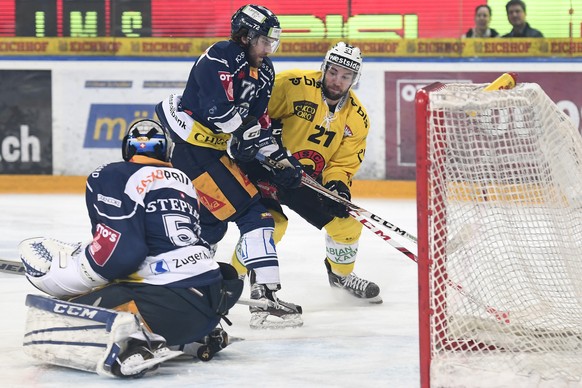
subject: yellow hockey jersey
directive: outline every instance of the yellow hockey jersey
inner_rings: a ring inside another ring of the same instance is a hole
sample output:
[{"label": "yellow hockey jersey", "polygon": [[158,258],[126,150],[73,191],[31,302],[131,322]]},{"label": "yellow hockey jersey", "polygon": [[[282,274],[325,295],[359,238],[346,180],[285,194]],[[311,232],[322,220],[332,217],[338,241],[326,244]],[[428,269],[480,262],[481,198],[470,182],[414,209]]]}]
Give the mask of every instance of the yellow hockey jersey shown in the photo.
[{"label": "yellow hockey jersey", "polygon": [[305,167],[305,171],[315,178],[322,175],[324,184],[332,180],[340,180],[350,186],[353,175],[358,171],[364,158],[367,137],[370,125],[369,118],[365,109],[351,88],[346,99],[336,107],[335,112],[331,112],[323,97],[321,86],[322,71],[288,70],[276,74],[272,95],[268,107],[269,116],[274,123],[274,131],[278,120],[282,125],[281,133],[282,143]]}]

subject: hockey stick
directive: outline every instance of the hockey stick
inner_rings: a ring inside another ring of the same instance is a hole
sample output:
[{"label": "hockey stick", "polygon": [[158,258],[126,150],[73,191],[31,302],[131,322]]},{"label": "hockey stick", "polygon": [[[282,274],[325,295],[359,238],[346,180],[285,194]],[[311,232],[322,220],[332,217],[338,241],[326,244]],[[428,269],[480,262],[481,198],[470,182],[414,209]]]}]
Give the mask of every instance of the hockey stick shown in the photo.
[{"label": "hockey stick", "polygon": [[[460,294],[464,296],[472,302],[484,308],[486,312],[494,316],[497,321],[507,324],[510,324],[509,311],[501,311],[494,308],[481,301],[467,292],[465,290],[461,284],[455,283],[450,279],[447,279],[448,285]],[[366,226],[400,252],[418,264],[418,257],[406,248],[400,245],[389,236],[385,234],[379,229],[370,224],[367,226],[367,219],[354,217],[359,221]]]},{"label": "hockey stick", "polygon": [[[24,265],[20,262],[8,260],[0,259],[0,272],[10,273],[16,275],[25,275],[26,271]],[[265,309],[271,307],[271,308],[276,307],[274,303],[270,301],[264,300],[256,300],[243,298],[239,298],[236,304],[259,307]]]},{"label": "hockey stick", "polygon": [[[494,308],[481,301],[469,293],[458,283],[454,283],[451,279],[447,279],[448,285],[460,294],[464,296],[472,302],[484,308],[486,312],[494,316],[497,321],[507,324],[510,323],[508,311],[501,311]],[[363,217],[358,215],[358,213],[354,213],[352,216],[377,235],[388,243],[397,250],[418,264],[418,257],[408,249],[392,239],[391,237],[369,222]],[[466,228],[457,235],[452,237],[448,243],[446,249],[448,255],[455,251],[468,240],[472,237],[476,230],[472,229],[468,233]]]},{"label": "hockey stick", "polygon": [[24,275],[25,273],[24,265],[20,262],[1,259],[0,260],[0,272],[3,272],[13,274],[17,274]]},{"label": "hockey stick", "polygon": [[[358,214],[362,217],[375,222],[385,227],[395,233],[406,238],[415,243],[417,243],[417,238],[413,235],[393,224],[383,219],[377,215],[359,206],[329,190],[303,171],[302,172],[301,181],[304,185],[321,194],[347,207],[350,211],[350,215],[355,218],[354,213]],[[279,162],[278,162],[262,154],[258,153],[256,157],[259,161],[273,168],[280,169],[284,169],[291,167]],[[359,219],[357,220],[376,233],[375,229],[371,229],[370,223],[364,223]]]},{"label": "hockey stick", "polygon": [[350,215],[374,233],[384,240],[393,247],[400,252],[415,262],[418,262],[418,259],[416,255],[405,247],[401,245],[397,242],[392,239],[392,237],[384,233],[381,229],[377,227],[359,213],[350,210]]},{"label": "hockey stick", "polygon": [[[318,192],[343,204],[350,209],[350,215],[361,223],[397,250],[418,264],[418,257],[412,252],[397,242],[390,236],[386,234],[379,228],[369,221],[368,217],[377,222],[379,222],[383,225],[403,236],[415,238],[412,241],[416,242],[416,237],[412,236],[391,224],[385,225],[388,223],[372,213],[367,211],[340,197],[325,188],[312,178],[303,172],[302,175],[302,183]],[[486,304],[470,294],[459,284],[447,279],[449,286],[462,295],[474,303],[484,308],[487,312],[495,317],[498,322],[509,323],[509,312],[505,311],[500,311]],[[447,253],[452,253],[461,247],[466,241],[471,239],[475,232],[474,228],[464,230],[456,236],[453,236],[447,244]],[[274,168],[282,169],[288,167],[261,154],[257,154],[257,159],[262,162]]]},{"label": "hockey stick", "polygon": [[447,284],[455,290],[467,298],[472,302],[485,308],[486,312],[494,316],[496,320],[502,323],[510,324],[509,311],[501,311],[494,308],[484,303],[465,291],[465,290],[461,285],[457,283],[453,283],[450,279],[447,279]]}]

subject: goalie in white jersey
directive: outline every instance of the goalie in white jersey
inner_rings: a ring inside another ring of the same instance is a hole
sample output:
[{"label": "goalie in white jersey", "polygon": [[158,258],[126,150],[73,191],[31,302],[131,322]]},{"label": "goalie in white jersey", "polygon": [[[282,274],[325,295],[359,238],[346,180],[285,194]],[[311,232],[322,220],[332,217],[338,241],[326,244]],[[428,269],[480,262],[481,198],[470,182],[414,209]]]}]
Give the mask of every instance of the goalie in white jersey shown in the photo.
[{"label": "goalie in white jersey", "polygon": [[[68,244],[48,238],[35,238],[20,242],[19,249],[28,280],[38,289],[58,299],[31,296],[26,300],[30,308],[24,345],[27,353],[43,361],[112,376],[135,377],[155,368],[160,362],[180,354],[169,349],[198,341],[208,344],[213,337],[214,352],[227,345],[227,336],[217,326],[241,294],[242,284],[233,268],[213,260],[207,243],[200,238],[199,207],[196,193],[189,178],[170,164],[174,144],[167,131],[156,121],[140,120],[129,128],[122,145],[123,162],[110,163],[96,169],[87,179],[86,200],[93,238],[89,244]],[[95,327],[96,322],[107,323],[106,327]],[[58,327],[67,327],[71,330],[54,330]]]}]

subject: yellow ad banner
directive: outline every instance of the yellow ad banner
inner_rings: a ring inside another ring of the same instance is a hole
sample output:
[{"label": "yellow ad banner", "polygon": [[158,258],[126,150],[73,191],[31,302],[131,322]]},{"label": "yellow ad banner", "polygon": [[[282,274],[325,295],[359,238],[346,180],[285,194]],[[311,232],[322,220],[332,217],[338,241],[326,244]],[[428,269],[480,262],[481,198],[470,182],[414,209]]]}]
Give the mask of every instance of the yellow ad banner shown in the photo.
[{"label": "yellow ad banner", "polygon": [[[490,38],[488,39],[431,39],[353,40],[348,43],[358,46],[367,57],[459,57],[582,57],[582,38],[552,38],[536,39],[514,38]],[[220,39],[200,38],[18,38],[0,38],[0,56],[90,56],[151,57],[196,57],[204,52],[206,48]],[[306,40],[282,39],[280,48],[273,57],[322,57],[337,40]]]}]

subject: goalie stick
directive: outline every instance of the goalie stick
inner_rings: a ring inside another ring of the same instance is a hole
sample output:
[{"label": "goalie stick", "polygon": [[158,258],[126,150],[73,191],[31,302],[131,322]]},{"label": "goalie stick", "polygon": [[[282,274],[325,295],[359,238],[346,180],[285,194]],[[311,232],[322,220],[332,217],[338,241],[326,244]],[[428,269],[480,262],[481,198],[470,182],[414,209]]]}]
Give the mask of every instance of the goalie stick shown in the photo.
[{"label": "goalie stick", "polygon": [[24,275],[25,273],[24,265],[20,262],[1,259],[0,260],[0,272],[2,272],[14,274],[19,274]]},{"label": "goalie stick", "polygon": [[[2,272],[19,275],[25,275],[26,272],[23,264],[20,262],[10,260],[0,259],[0,272]],[[275,307],[273,302],[265,300],[259,300],[240,298],[237,302],[238,304],[263,308]]]},{"label": "goalie stick", "polygon": [[[304,185],[321,194],[347,207],[350,211],[350,215],[355,218],[354,213],[356,213],[364,219],[373,221],[385,227],[395,233],[406,238],[412,242],[417,243],[417,238],[413,235],[393,224],[383,219],[377,215],[359,206],[329,190],[303,171],[302,172],[301,181]],[[256,157],[260,162],[277,169],[284,169],[290,167],[280,162],[274,160],[262,154],[258,153]],[[362,224],[376,233],[375,229],[371,229],[370,223],[365,223],[358,219]]]}]

